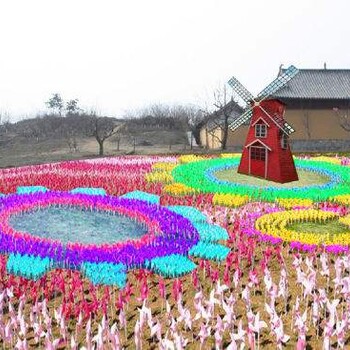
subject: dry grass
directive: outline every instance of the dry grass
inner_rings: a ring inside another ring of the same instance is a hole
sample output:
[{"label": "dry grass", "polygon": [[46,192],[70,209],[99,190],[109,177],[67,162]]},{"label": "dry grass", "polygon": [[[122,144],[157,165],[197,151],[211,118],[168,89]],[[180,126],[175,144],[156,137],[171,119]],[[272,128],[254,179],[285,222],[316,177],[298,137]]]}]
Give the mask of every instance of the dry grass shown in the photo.
[{"label": "dry grass", "polygon": [[319,185],[327,183],[329,180],[329,178],[321,174],[309,171],[302,170],[298,170],[299,180],[283,184],[277,183],[272,181],[268,181],[264,179],[250,176],[243,174],[239,174],[236,169],[228,169],[226,170],[218,171],[214,174],[218,179],[222,180],[241,184],[246,185],[251,185],[261,187],[267,187],[271,186],[281,188],[301,187],[315,185]]}]

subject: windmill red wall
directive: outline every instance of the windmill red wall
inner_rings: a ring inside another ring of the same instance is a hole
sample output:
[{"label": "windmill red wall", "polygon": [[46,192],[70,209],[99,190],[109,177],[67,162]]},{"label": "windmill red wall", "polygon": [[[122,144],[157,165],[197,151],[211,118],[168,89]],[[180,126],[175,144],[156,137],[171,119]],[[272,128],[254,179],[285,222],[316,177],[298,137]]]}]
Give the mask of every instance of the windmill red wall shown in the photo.
[{"label": "windmill red wall", "polygon": [[[280,183],[284,183],[298,180],[298,177],[288,141],[286,149],[282,149],[282,138],[284,134],[280,128],[274,121],[272,117],[276,117],[283,118],[285,107],[279,100],[266,100],[261,102],[261,108],[257,107],[253,107],[253,113],[244,148],[242,154],[241,162],[238,168],[239,173],[265,178],[268,180]],[[257,124],[263,124],[267,125],[267,132],[266,137],[257,137],[255,131]],[[265,159],[261,160],[264,156],[262,149],[265,149]],[[253,159],[251,157],[261,159]]]}]

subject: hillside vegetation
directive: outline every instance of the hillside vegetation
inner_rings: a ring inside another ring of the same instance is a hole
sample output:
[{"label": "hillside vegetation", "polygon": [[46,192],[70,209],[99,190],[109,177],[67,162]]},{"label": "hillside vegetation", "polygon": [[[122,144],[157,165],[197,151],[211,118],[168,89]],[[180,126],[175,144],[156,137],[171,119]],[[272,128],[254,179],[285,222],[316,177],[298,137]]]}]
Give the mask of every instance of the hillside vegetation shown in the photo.
[{"label": "hillside vegetation", "polygon": [[100,149],[94,133],[97,120],[101,125],[97,126],[100,132],[110,132],[117,131],[105,140],[103,148],[103,155],[107,156],[138,153],[143,154],[176,153],[190,148],[186,132],[188,127],[180,122],[176,122],[166,119],[160,121],[149,116],[132,119],[119,119],[79,114],[64,117],[50,115],[24,120],[14,123],[8,122],[0,126],[0,167],[9,167],[65,160],[94,157],[99,156]]}]

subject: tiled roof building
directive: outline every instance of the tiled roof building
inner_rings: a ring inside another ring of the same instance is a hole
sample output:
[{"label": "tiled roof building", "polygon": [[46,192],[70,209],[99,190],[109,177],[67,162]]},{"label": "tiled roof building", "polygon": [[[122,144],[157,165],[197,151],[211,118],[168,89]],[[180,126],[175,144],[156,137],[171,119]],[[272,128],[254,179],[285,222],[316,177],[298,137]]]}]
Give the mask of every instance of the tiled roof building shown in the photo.
[{"label": "tiled roof building", "polygon": [[[295,130],[290,138],[293,151],[350,151],[350,69],[299,69],[298,74],[272,96],[286,104],[286,112],[284,118]],[[216,127],[217,122],[223,119],[217,111],[218,115],[212,115],[213,120],[202,127],[201,140],[203,145],[210,148],[219,148],[220,143],[214,140],[219,140],[221,131]],[[235,151],[241,150],[249,127],[243,125],[234,132],[229,132],[227,144],[228,148]],[[210,125],[211,143],[205,128]],[[230,119],[235,118],[238,113],[237,108]]]}]

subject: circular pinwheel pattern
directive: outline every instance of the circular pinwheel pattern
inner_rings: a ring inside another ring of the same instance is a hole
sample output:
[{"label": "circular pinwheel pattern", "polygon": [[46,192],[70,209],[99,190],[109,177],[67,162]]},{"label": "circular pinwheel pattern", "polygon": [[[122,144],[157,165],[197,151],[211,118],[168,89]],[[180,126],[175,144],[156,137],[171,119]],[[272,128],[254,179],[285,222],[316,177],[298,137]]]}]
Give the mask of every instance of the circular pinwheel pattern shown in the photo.
[{"label": "circular pinwheel pattern", "polygon": [[[169,184],[165,186],[165,190],[171,188],[173,194],[207,193],[246,196],[254,199],[272,202],[279,198],[289,198],[310,199],[316,201],[324,201],[335,196],[350,194],[350,168],[339,164],[322,159],[323,160],[296,159],[295,162],[298,171],[302,172],[309,176],[319,175],[322,180],[321,183],[315,184],[302,185],[295,183],[279,186],[270,183],[259,186],[248,182],[230,180],[230,181],[218,178],[218,173],[228,170],[236,173],[240,160],[240,156],[235,156],[231,158],[200,159],[186,163],[175,165],[171,171],[173,184]],[[250,177],[244,176],[249,179]]]},{"label": "circular pinwheel pattern", "polygon": [[[94,284],[113,284],[123,287],[126,282],[126,271],[136,268],[147,268],[166,277],[176,277],[192,271],[197,265],[187,257],[191,256],[218,260],[224,260],[230,250],[216,241],[228,239],[226,230],[219,226],[207,223],[206,216],[195,208],[184,206],[159,206],[159,196],[139,191],[131,192],[119,197],[106,195],[103,189],[93,188],[78,188],[69,192],[50,191],[43,187],[19,187],[16,194],[11,194],[3,198],[0,210],[0,251],[9,255],[7,267],[10,272],[30,278],[38,279],[52,268],[61,268],[80,269]],[[113,243],[89,244],[78,242],[66,242],[17,230],[11,226],[11,218],[54,206],[58,210],[68,208],[104,212],[110,215],[118,215],[132,219],[146,229],[140,238],[119,241],[115,238]]]}]

